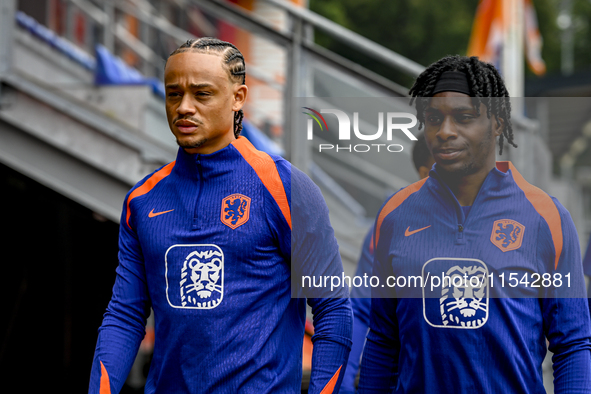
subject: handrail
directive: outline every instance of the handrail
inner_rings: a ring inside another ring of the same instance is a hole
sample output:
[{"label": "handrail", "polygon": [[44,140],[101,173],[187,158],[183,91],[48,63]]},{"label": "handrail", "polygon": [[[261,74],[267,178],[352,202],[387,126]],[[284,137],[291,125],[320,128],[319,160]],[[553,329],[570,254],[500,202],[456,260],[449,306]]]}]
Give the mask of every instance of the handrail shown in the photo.
[{"label": "handrail", "polygon": [[285,10],[290,14],[296,17],[334,37],[362,52],[377,59],[382,61],[388,65],[405,72],[415,77],[419,75],[425,68],[425,67],[415,62],[396,53],[385,47],[370,40],[365,37],[346,28],[330,20],[307,9],[295,6],[288,2],[279,0],[261,0]]},{"label": "handrail", "polygon": [[[424,67],[366,38],[306,9],[296,7],[289,3],[278,0],[261,0],[287,11],[292,16],[315,28],[322,30],[356,49],[412,76],[416,76],[423,71]],[[278,30],[266,21],[256,17],[238,6],[223,0],[175,0],[176,5],[187,5],[192,4],[220,19],[224,19],[231,23],[271,40],[280,46],[287,47],[293,42],[295,33],[290,31],[286,32]],[[145,44],[130,34],[125,34],[124,29],[113,21],[106,12],[88,0],[67,0],[73,5],[77,7],[95,22],[107,29],[120,41],[127,47],[153,66],[159,67],[159,57]],[[135,0],[132,4],[124,2],[111,1],[109,4],[123,12],[135,17],[142,22],[154,28],[180,43],[195,36],[175,26],[166,19],[139,5]],[[404,89],[394,83],[383,78],[377,78],[375,74],[367,72],[368,70],[353,66],[348,62],[345,67],[399,94],[405,94]],[[305,34],[300,40],[300,45],[318,54],[324,58],[334,61],[334,56],[329,56],[333,53],[318,46],[306,38]]]},{"label": "handrail", "polygon": [[[114,2],[111,4],[116,8],[136,18],[142,22],[162,32],[175,39],[180,43],[185,41],[190,38],[197,38],[188,32],[175,26],[165,18],[151,14],[142,9],[135,7],[124,2]],[[108,25],[110,21],[109,15],[94,4],[87,0],[67,0],[77,7],[97,23],[104,26]],[[115,34],[119,33],[116,29]]]},{"label": "handrail", "polygon": [[[250,75],[281,93],[283,97],[284,142],[293,164],[303,169],[314,168],[310,148],[307,143],[289,134],[288,130],[296,130],[301,126],[298,114],[292,110],[295,97],[305,97],[314,93],[308,89],[309,81],[299,81],[304,75],[310,76],[314,70],[326,67],[339,72],[342,78],[351,78],[369,91],[386,96],[406,96],[407,89],[313,42],[310,29],[318,29],[353,48],[411,76],[418,76],[424,67],[394,52],[315,13],[280,0],[258,0],[268,3],[275,11],[288,17],[288,29],[280,29],[261,17],[226,0],[173,0],[174,4],[181,9],[187,8],[224,21],[273,43],[285,51],[286,58],[285,79],[281,81],[270,78],[253,68]],[[79,10],[104,30],[102,40],[106,43],[117,39],[126,48],[136,53],[142,61],[142,69],[161,77],[163,66],[161,49],[150,46],[145,35],[133,36],[115,17],[115,11],[135,17],[144,26],[155,30],[159,37],[179,43],[195,36],[174,25],[146,0],[132,0],[128,2],[105,0],[94,2],[87,0],[67,0],[68,5]],[[350,198],[342,201],[355,216],[364,216],[364,209]],[[372,169],[360,162],[358,166],[364,173]],[[387,178],[394,184],[402,183],[399,179]]]},{"label": "handrail", "polygon": [[165,18],[148,13],[144,10],[138,7],[135,7],[125,2],[113,2],[115,7],[122,11],[135,17],[141,21],[157,29],[175,39],[180,43],[184,42],[188,39],[192,39],[197,37],[182,29],[175,26]]},{"label": "handrail", "polygon": [[186,0],[188,3],[196,5],[200,8],[210,13],[215,17],[226,20],[232,24],[240,27],[253,33],[258,34],[272,41],[281,46],[287,46],[293,38],[292,33],[286,33],[276,30],[272,25],[265,21],[251,15],[247,11],[236,5],[227,1],[213,0]]}]

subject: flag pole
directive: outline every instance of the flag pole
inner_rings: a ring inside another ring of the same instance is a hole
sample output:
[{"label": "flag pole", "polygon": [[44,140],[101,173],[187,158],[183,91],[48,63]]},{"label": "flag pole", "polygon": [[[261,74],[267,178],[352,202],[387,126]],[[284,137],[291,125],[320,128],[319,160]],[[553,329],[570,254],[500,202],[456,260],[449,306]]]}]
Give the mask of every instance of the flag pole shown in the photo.
[{"label": "flag pole", "polygon": [[[511,97],[524,97],[524,54],[524,4],[523,0],[502,0],[503,4],[503,17],[506,22],[504,32],[504,40],[502,62],[502,70],[505,83]],[[523,114],[522,108],[515,108],[515,113]],[[517,100],[518,103],[523,100]]]}]

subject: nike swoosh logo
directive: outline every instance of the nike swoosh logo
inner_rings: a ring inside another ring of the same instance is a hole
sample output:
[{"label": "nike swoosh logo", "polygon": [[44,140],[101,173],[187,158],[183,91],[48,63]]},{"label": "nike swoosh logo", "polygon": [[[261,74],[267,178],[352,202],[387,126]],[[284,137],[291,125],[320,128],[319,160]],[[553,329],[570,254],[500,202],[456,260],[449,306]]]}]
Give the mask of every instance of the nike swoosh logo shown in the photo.
[{"label": "nike swoosh logo", "polygon": [[410,226],[406,229],[405,234],[407,237],[423,230],[424,230],[428,228],[432,226],[430,225],[416,230],[410,231],[409,232]]},{"label": "nike swoosh logo", "polygon": [[174,209],[169,210],[165,211],[159,212],[154,213],[154,209],[152,209],[152,211],[148,214],[149,218],[151,218],[167,213],[174,211]]}]

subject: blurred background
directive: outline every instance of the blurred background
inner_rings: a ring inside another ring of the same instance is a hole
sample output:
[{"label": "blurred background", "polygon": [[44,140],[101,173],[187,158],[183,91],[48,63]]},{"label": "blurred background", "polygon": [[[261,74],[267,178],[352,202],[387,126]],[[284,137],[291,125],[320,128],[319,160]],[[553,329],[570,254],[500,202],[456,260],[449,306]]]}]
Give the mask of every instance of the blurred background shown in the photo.
[{"label": "blurred background", "polygon": [[[407,91],[424,67],[448,54],[476,55],[495,64],[503,74],[511,95],[520,98],[513,102],[517,149],[508,149],[499,159],[512,160],[527,180],[555,196],[572,212],[584,253],[591,226],[591,0],[307,0],[0,0],[0,184],[3,202],[1,243],[3,252],[2,296],[6,305],[0,328],[0,370],[3,376],[19,383],[19,391],[36,392],[52,387],[63,393],[86,392],[98,328],[109,300],[117,266],[118,223],[125,194],[142,177],[174,159],[177,147],[165,119],[162,79],[165,58],[185,40],[210,35],[234,43],[246,57],[249,92],[243,133],[259,149],[282,155],[310,175],[321,188],[329,206],[346,272],[353,275],[363,238],[386,196],[418,179],[410,158],[411,144],[404,139],[402,152],[385,155],[360,154],[353,152],[317,152],[318,143],[338,143],[336,117],[326,116],[330,132],[316,128],[313,144],[303,138],[307,118],[300,107],[338,108],[348,113],[359,111],[363,127],[375,131],[377,114],[357,109],[354,102],[377,103],[401,112],[412,112],[407,105]],[[128,393],[142,392],[154,335],[150,327],[124,391]]]}]

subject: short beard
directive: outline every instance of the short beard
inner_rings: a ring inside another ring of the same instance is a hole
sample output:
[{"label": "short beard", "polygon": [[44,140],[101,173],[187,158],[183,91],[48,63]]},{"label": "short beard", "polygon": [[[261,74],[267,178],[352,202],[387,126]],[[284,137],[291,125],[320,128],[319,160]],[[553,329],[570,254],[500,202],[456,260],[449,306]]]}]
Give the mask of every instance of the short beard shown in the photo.
[{"label": "short beard", "polygon": [[[473,160],[463,166],[455,171],[449,172],[442,168],[438,168],[438,173],[439,171],[441,177],[449,184],[455,183],[466,176],[471,175],[479,171],[479,167],[478,169],[474,161],[478,159],[474,157]],[[489,151],[491,143],[490,143],[492,136],[492,119],[484,139],[479,143],[479,151]],[[492,143],[496,146],[495,142]]]},{"label": "short beard", "polygon": [[177,137],[177,143],[181,148],[186,149],[191,149],[198,148],[205,144],[208,140],[207,138],[200,139],[196,141],[180,141]]}]

